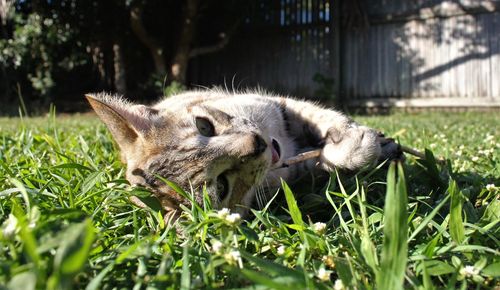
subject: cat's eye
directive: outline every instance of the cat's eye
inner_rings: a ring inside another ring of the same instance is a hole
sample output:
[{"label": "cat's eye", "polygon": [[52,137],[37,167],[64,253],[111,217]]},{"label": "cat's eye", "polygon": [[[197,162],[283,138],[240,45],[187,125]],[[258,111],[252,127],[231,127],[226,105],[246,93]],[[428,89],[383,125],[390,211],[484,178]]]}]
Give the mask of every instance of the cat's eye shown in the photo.
[{"label": "cat's eye", "polygon": [[213,125],[208,119],[201,117],[196,117],[195,121],[196,125],[197,128],[200,134],[206,137],[211,137],[215,135],[215,130]]},{"label": "cat's eye", "polygon": [[216,193],[218,194],[220,201],[224,200],[228,194],[229,190],[229,184],[227,179],[224,175],[220,175],[217,179]]}]

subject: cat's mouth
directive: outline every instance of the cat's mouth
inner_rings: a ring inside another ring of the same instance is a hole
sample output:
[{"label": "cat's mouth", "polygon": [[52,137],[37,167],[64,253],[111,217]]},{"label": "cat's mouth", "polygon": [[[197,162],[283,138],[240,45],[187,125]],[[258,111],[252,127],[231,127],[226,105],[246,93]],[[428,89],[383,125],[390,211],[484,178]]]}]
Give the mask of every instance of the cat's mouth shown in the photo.
[{"label": "cat's mouth", "polygon": [[273,138],[271,143],[272,159],[272,164],[275,164],[280,160],[281,152],[280,146],[278,142],[274,139]]}]

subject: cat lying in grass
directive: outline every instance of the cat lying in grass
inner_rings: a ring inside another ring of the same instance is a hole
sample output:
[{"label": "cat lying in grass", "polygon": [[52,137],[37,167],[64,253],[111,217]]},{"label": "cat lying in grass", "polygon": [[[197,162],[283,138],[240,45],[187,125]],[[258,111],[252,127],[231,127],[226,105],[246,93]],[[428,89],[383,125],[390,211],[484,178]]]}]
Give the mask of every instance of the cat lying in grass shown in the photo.
[{"label": "cat lying in grass", "polygon": [[[263,195],[273,194],[280,185],[280,178],[290,183],[309,172],[322,170],[330,172],[337,168],[341,170],[356,171],[365,167],[373,166],[382,160],[395,158],[401,155],[398,145],[379,136],[375,130],[359,125],[341,113],[304,101],[274,96],[259,92],[232,93],[216,90],[187,92],[167,98],[152,106],[136,105],[115,96],[104,94],[86,95],[87,99],[100,118],[106,125],[120,148],[122,160],[127,166],[126,177],[130,183],[145,186],[155,194],[167,212],[178,212],[180,204],[188,205],[188,201],[155,176],[160,176],[177,184],[187,190],[194,189],[196,201],[201,204],[203,197],[201,189],[205,186],[215,208],[227,208],[244,215],[258,194]],[[284,161],[288,158],[315,148],[323,148],[318,158],[284,167]],[[268,200],[268,196],[260,196],[257,200]]]}]

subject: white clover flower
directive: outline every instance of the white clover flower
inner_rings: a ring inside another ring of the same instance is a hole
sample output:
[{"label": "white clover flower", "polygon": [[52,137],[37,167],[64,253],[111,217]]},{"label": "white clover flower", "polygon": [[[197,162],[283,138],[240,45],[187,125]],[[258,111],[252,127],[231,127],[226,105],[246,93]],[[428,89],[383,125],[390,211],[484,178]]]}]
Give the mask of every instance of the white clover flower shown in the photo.
[{"label": "white clover flower", "polygon": [[241,219],[241,218],[240,214],[236,213],[233,213],[225,217],[225,219],[228,223],[233,224],[233,225],[238,223]]},{"label": "white clover flower", "polygon": [[285,254],[286,247],[284,245],[280,245],[282,246],[279,246],[277,250],[277,254],[281,256]]},{"label": "white clover flower", "polygon": [[8,239],[10,239],[15,236],[15,235],[18,231],[18,227],[17,226],[18,222],[16,217],[12,214],[9,214],[9,216],[7,220],[3,223],[3,236]]},{"label": "white clover flower", "polygon": [[334,285],[333,289],[336,290],[341,290],[345,289],[345,288],[343,284],[342,280],[338,279],[337,279],[334,284]]},{"label": "white clover flower", "polygon": [[241,255],[239,251],[237,250],[233,250],[224,255],[225,260],[230,264],[235,265],[237,264],[240,268],[243,268],[242,260],[241,259]]},{"label": "white clover flower", "polygon": [[328,271],[323,268],[320,268],[318,271],[316,276],[322,281],[329,281],[330,279],[330,277],[331,271]]},{"label": "white clover flower", "polygon": [[212,243],[212,251],[215,253],[219,254],[221,253],[221,249],[222,249],[224,245],[220,241],[216,240]]},{"label": "white clover flower", "polygon": [[495,190],[496,186],[493,184],[487,184],[486,187],[487,190],[490,191],[490,192]]},{"label": "white clover flower", "polygon": [[479,157],[475,156],[474,155],[471,159],[472,161],[477,162],[479,159]]},{"label": "white clover flower", "polygon": [[224,219],[230,214],[230,210],[228,208],[224,208],[222,209],[217,212],[217,216],[222,219]]},{"label": "white clover flower", "polygon": [[319,234],[323,234],[325,232],[326,228],[326,224],[321,222],[318,222],[313,225],[313,227],[315,232]]},{"label": "white clover flower", "polygon": [[461,150],[465,149],[465,146],[464,145],[460,145],[459,148]]},{"label": "white clover flower", "polygon": [[432,149],[433,149],[437,147],[437,144],[433,143],[432,143],[428,146]]},{"label": "white clover flower", "polygon": [[486,142],[493,140],[495,137],[492,135],[488,134],[485,139]]},{"label": "white clover flower", "polygon": [[471,265],[468,265],[466,266],[460,270],[460,274],[461,274],[467,277],[471,277],[471,276],[479,274],[479,270],[475,268],[475,267]]}]

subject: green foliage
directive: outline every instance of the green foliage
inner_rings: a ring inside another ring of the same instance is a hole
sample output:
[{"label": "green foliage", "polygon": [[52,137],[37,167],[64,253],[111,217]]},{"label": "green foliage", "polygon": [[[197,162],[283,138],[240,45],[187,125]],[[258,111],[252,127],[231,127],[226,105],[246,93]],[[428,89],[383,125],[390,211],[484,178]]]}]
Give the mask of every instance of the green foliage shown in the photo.
[{"label": "green foliage", "polygon": [[74,41],[75,31],[69,24],[64,25],[58,21],[57,16],[49,17],[40,14],[36,12],[25,14],[13,11],[12,23],[13,31],[11,38],[0,38],[0,66],[5,70],[18,77],[11,80],[22,83],[24,79],[29,82],[32,88],[39,96],[48,97],[51,90],[55,85],[54,74],[57,70],[63,70],[68,71],[85,61],[80,55],[74,52],[61,55],[60,51]]},{"label": "green foliage", "polygon": [[163,95],[168,97],[182,92],[182,91],[186,90],[186,87],[182,84],[178,82],[174,81],[164,88],[163,89]]},{"label": "green foliage", "polygon": [[163,96],[168,97],[182,92],[186,90],[186,86],[176,81],[173,81],[167,84],[167,77],[156,74],[152,74],[144,86],[144,89],[148,89],[148,88],[153,90],[157,93]]},{"label": "green foliage", "polygon": [[[384,130],[387,135],[399,138],[403,144],[430,149],[429,153],[449,158],[448,165],[442,166],[431,160],[419,162],[410,157],[404,166],[391,165],[388,172],[381,168],[349,177],[334,173],[327,187],[312,188],[310,183],[291,189],[285,184],[272,203],[262,210],[252,210],[253,218],[245,220],[225,210],[213,210],[208,199],[202,204],[185,208],[182,219],[172,223],[152,201],[151,208],[139,209],[128,200],[131,195],[139,196],[141,200],[149,200],[151,193],[139,188],[131,188],[124,179],[124,171],[106,128],[93,118],[75,116],[70,118],[0,119],[0,289],[111,289],[195,289],[228,288],[269,289],[394,289],[398,288],[421,289],[441,288],[484,289],[498,287],[500,278],[499,227],[500,216],[499,161],[500,135],[496,126],[499,117],[486,114],[463,114],[447,115],[442,113],[364,118],[362,122]],[[189,198],[191,194],[169,183],[181,194]]]},{"label": "green foliage", "polygon": [[334,80],[333,78],[330,78],[322,74],[318,73],[317,73],[313,75],[313,80],[316,84],[318,88],[316,89],[314,93],[314,97],[321,100],[337,102],[337,97],[335,93]]},{"label": "green foliage", "polygon": [[[82,101],[83,94],[94,91],[111,91],[144,101],[160,95],[170,96],[184,89],[185,75],[192,49],[196,49],[196,55],[213,52],[212,48],[219,45],[218,40],[235,32],[244,18],[248,16],[248,8],[253,1],[215,1],[193,2],[194,7],[200,7],[190,23],[196,28],[192,33],[183,33],[185,23],[184,12],[187,1],[152,1],[136,0],[100,1],[39,1],[27,0],[21,1],[7,0],[1,12],[8,12],[8,17],[2,17],[0,25],[0,100],[6,103],[0,107],[0,114],[16,114],[19,99],[24,98],[27,108],[35,113],[45,113],[51,103],[55,103],[66,112],[88,109]],[[180,76],[175,75],[169,71],[174,63],[179,66]]]}]

